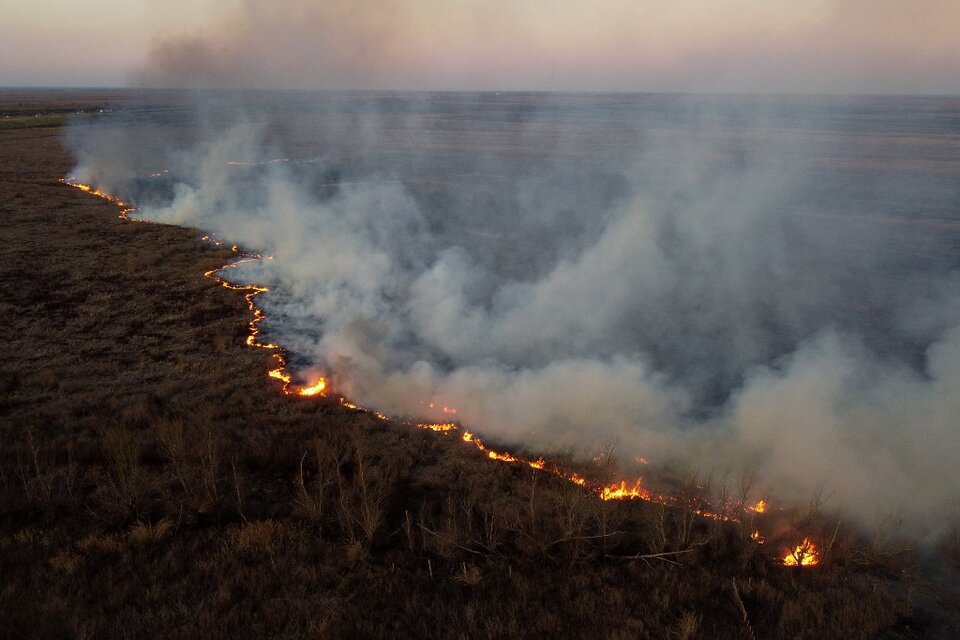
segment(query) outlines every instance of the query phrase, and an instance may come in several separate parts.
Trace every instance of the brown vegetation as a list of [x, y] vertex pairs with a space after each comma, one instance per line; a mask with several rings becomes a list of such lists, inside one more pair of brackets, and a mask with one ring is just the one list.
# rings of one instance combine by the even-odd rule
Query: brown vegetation
[[0, 637], [408, 637], [811, 638], [918, 637], [927, 630], [908, 591], [905, 558], [872, 556], [853, 534], [813, 520], [831, 544], [817, 570], [787, 570], [771, 557], [779, 549], [753, 544], [744, 525], [721, 524], [656, 504], [604, 502], [574, 484], [521, 466], [495, 464], [452, 438], [374, 419], [325, 399], [286, 398], [263, 375], [270, 362], [263, 352], [243, 346], [248, 313], [242, 297], [201, 276], [233, 255], [200, 242], [193, 230], [120, 221], [113, 206], [57, 183], [71, 167], [54, 128], [0, 133], [0, 315], [6, 320], [4, 365], [0, 377]]

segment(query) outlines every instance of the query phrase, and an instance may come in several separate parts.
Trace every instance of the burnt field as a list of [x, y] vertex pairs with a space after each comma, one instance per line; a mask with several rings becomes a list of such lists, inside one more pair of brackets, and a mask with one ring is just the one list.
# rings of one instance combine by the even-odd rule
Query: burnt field
[[[288, 397], [265, 377], [273, 358], [245, 345], [251, 313], [242, 295], [202, 276], [237, 255], [201, 241], [197, 230], [119, 220], [116, 206], [59, 183], [73, 165], [58, 128], [7, 128], [0, 135], [0, 272], [5, 350], [0, 387], [0, 632], [5, 637], [329, 637], [892, 638], [955, 637], [960, 546], [955, 532], [934, 552], [915, 553], [902, 538], [859, 531], [814, 505], [789, 512], [758, 513], [730, 523], [644, 500], [604, 501], [588, 489], [523, 465], [498, 464], [457, 439], [351, 410], [334, 399]], [[743, 511], [750, 483], [690, 477], [677, 490], [693, 498], [706, 492], [728, 496]], [[585, 460], [559, 460], [600, 484], [618, 478], [616, 455]], [[821, 555], [816, 567], [784, 568], [781, 557], [804, 535], [816, 540]], [[15, 97], [28, 112], [62, 112], [62, 95]], [[66, 107], [99, 108], [97, 99], [80, 96]], [[768, 532], [765, 545], [750, 540], [756, 527]]]

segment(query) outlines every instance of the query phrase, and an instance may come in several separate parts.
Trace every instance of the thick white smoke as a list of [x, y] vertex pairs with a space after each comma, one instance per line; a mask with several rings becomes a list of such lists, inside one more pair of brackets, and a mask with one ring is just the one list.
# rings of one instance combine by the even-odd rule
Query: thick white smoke
[[[439, 108], [426, 98], [351, 98], [314, 124], [279, 133], [274, 111], [191, 129], [186, 143], [168, 144], [162, 125], [128, 124], [118, 132], [101, 125], [73, 131], [79, 177], [135, 196], [145, 218], [193, 226], [274, 257], [230, 274], [274, 289], [265, 299], [269, 337], [292, 350], [295, 365], [329, 371], [339, 392], [391, 414], [445, 418], [430, 402], [456, 408], [464, 425], [490, 438], [539, 449], [590, 447], [615, 435], [623, 453], [729, 471], [755, 469], [766, 486], [802, 499], [824, 487], [840, 507], [867, 521], [897, 510], [918, 523], [960, 502], [960, 428], [960, 292], [955, 221], [943, 221], [957, 190], [942, 174], [957, 163], [916, 169], [908, 145], [885, 157], [844, 139], [844, 130], [815, 119], [855, 113], [839, 102], [770, 124], [768, 111], [737, 103], [691, 107], [680, 99], [664, 108], [683, 120], [681, 126], [614, 121], [610, 118], [648, 118], [651, 105], [605, 111], [602, 98], [578, 98], [572, 107], [538, 95], [506, 125], [496, 99], [467, 96]], [[931, 210], [902, 216], [904, 199]], [[162, 165], [171, 172], [154, 181], [144, 177]], [[804, 142], [811, 127], [828, 142]], [[621, 127], [627, 137], [603, 136]]]

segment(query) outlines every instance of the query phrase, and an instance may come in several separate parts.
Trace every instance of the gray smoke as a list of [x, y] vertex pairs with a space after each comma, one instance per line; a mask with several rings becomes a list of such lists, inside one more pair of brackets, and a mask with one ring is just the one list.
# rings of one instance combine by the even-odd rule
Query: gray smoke
[[150, 57], [136, 79], [147, 86], [343, 89], [622, 91], [665, 91], [953, 94], [960, 90], [960, 46], [953, 27], [960, 21], [960, 6], [953, 0], [924, 0], [920, 5], [899, 0], [824, 0], [802, 3], [779, 0], [673, 0], [670, 4], [651, 0], [553, 0], [284, 0], [267, 3], [254, 0], [220, 0], [215, 18], [155, 37]]
[[960, 361], [959, 146], [935, 135], [957, 110], [943, 101], [719, 98], [644, 96], [289, 94], [243, 96], [214, 94], [172, 119], [132, 111], [124, 122], [72, 128], [70, 135], [78, 160], [76, 176], [135, 199], [143, 218], [192, 226], [273, 257], [232, 271], [230, 277], [273, 287], [264, 299], [268, 337], [288, 347], [298, 370], [329, 372], [338, 390], [357, 402], [392, 414], [447, 419], [428, 404], [455, 407], [462, 424], [488, 438], [536, 450], [587, 449], [615, 436], [623, 454], [729, 472], [754, 470], [769, 490], [802, 500], [824, 487], [838, 506], [866, 521], [898, 511], [920, 528], [960, 503]]

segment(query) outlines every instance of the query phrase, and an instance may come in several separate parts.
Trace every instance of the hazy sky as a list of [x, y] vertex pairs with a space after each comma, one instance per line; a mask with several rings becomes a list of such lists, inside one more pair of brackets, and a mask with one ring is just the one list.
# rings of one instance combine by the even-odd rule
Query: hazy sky
[[960, 1], [954, 0], [282, 0], [274, 2], [262, 0], [89, 0], [85, 2], [6, 0], [0, 27], [0, 85], [122, 86], [133, 83], [328, 88], [392, 88], [747, 91], [776, 92], [960, 93]]

